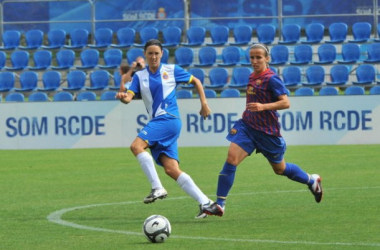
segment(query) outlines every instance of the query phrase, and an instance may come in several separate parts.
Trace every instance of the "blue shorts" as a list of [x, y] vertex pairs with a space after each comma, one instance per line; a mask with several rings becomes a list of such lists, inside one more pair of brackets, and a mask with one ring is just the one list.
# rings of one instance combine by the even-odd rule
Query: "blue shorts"
[[257, 153], [262, 153], [266, 157], [268, 161], [275, 163], [280, 163], [283, 159], [286, 148], [286, 144], [283, 138], [266, 134], [266, 133], [253, 129], [240, 119], [234, 125], [230, 132], [226, 137], [229, 141], [234, 143], [238, 145], [245, 151], [249, 154], [250, 156], [255, 149]]
[[162, 154], [166, 154], [167, 156], [176, 160], [179, 162], [177, 140], [179, 137], [182, 125], [180, 119], [176, 117], [167, 114], [156, 117], [146, 124], [143, 129], [139, 132], [137, 136], [148, 143], [150, 149], [153, 157], [155, 161], [158, 165], [163, 166], [159, 160], [159, 156]]

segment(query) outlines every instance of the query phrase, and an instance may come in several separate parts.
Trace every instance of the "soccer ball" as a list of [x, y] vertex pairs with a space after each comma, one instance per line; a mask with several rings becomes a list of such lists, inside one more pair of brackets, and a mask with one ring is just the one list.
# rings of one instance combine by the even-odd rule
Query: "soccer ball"
[[170, 235], [171, 231], [171, 227], [170, 223], [168, 219], [161, 215], [150, 215], [145, 221], [143, 225], [143, 232], [145, 236], [150, 242], [155, 243], [161, 243], [165, 242]]

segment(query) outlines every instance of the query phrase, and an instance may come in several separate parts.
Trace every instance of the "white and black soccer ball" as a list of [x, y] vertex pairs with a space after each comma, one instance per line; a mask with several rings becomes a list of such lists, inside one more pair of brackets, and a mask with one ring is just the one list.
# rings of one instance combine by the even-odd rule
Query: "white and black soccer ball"
[[150, 242], [155, 243], [161, 243], [165, 242], [170, 235], [171, 233], [171, 226], [169, 220], [165, 217], [161, 215], [150, 215], [145, 221], [143, 225], [143, 232], [145, 236]]

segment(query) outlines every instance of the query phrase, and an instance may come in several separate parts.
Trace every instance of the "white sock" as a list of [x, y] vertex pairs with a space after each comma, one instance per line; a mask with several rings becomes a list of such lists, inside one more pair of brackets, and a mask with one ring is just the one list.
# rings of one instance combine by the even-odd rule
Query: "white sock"
[[195, 200], [200, 204], [205, 204], [209, 202], [209, 201], [208, 197], [204, 194], [194, 182], [190, 176], [183, 172], [183, 173], [179, 174], [181, 175], [177, 178], [177, 182], [182, 189]]
[[142, 169], [147, 177], [149, 182], [150, 182], [152, 189], [158, 189], [163, 188], [163, 187], [157, 173], [153, 159], [151, 155], [147, 152], [143, 152], [139, 154], [136, 157], [139, 162]]

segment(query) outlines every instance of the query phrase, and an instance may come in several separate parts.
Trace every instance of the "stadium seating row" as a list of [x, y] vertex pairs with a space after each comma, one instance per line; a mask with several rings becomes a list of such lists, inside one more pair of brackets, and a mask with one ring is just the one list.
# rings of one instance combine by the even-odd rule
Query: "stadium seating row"
[[[35, 92], [29, 95], [28, 100], [30, 102], [39, 102], [56, 101], [54, 102], [63, 101], [93, 101], [100, 100], [104, 101], [109, 100], [119, 100], [115, 98], [117, 91], [105, 91], [101, 93], [98, 100], [96, 93], [91, 91], [82, 91], [84, 92], [79, 92], [76, 96], [69, 92], [56, 92], [50, 99], [47, 93], [41, 92]], [[5, 95], [5, 102], [24, 102], [26, 100], [24, 93], [13, 92]]]
[[[121, 78], [119, 70], [116, 70], [112, 73], [104, 69], [93, 70], [87, 72], [83, 70], [76, 69], [65, 72], [65, 79], [60, 71], [55, 70], [43, 71], [41, 79], [36, 71], [23, 71], [18, 75], [13, 72], [4, 71], [0, 73], [0, 92], [24, 92], [43, 91], [48, 92], [64, 90], [69, 91], [94, 90], [104, 90], [108, 89], [115, 90], [119, 89]], [[344, 65], [337, 64], [329, 68], [329, 77], [326, 77], [327, 70], [322, 65], [308, 65], [303, 67], [292, 65], [284, 67], [279, 75], [283, 80], [286, 87], [291, 88], [298, 88], [302, 86], [311, 86], [315, 87], [326, 86], [336, 86], [345, 87], [349, 85], [355, 85], [370, 86], [380, 82], [377, 78], [375, 66], [371, 64], [362, 64], [354, 68]], [[226, 67], [213, 67], [206, 74], [204, 69], [193, 67], [187, 70], [202, 82], [205, 89], [210, 89], [221, 90], [226, 88], [244, 90], [248, 82], [249, 76], [252, 72], [252, 67], [234, 67], [230, 74]], [[186, 89], [194, 89], [193, 84], [181, 84], [179, 88]], [[20, 87], [16, 89], [16, 78], [18, 78], [20, 83]], [[356, 79], [350, 78], [351, 72], [355, 72]]]
[[[28, 102], [45, 102], [52, 101], [56, 102], [61, 101], [78, 101], [115, 100], [116, 91], [105, 91], [100, 94], [99, 100], [96, 93], [91, 91], [79, 92], [76, 96], [69, 92], [56, 92], [50, 99], [47, 93], [39, 92], [35, 92], [28, 96]], [[15, 92], [13, 92], [6, 95], [5, 102], [24, 102], [25, 98], [24, 94]], [[351, 86], [346, 88], [344, 92], [345, 95], [365, 95], [365, 89], [360, 86]], [[234, 98], [241, 97], [240, 91], [233, 89], [224, 89], [219, 96], [221, 98]], [[309, 87], [302, 87], [294, 91], [294, 96], [314, 96], [314, 89]], [[318, 94], [321, 96], [325, 96], [338, 95], [339, 93], [337, 88], [328, 86], [320, 89]], [[186, 99], [193, 98], [194, 96], [191, 90], [180, 89], [182, 90], [177, 90], [176, 95], [178, 99]], [[207, 98], [217, 98], [218, 96], [216, 91], [211, 89], [206, 89], [205, 92]], [[372, 95], [380, 95], [380, 86], [375, 86], [370, 89], [369, 94]], [[0, 103], [3, 97], [0, 94]], [[288, 95], [290, 95], [290, 91], [288, 89]]]
[[[44, 70], [48, 69], [59, 70], [65, 70], [74, 68], [79, 69], [92, 69], [96, 68], [105, 69], [117, 69], [124, 59], [122, 49], [110, 48], [104, 51], [102, 62], [97, 49], [85, 49], [80, 52], [80, 59], [81, 65], [76, 65], [75, 51], [67, 49], [60, 49], [56, 54], [54, 61], [52, 52], [45, 50], [38, 50], [33, 55], [33, 59], [34, 65], [29, 65], [30, 55], [28, 51], [17, 50], [12, 52], [10, 56], [10, 62], [11, 66], [7, 66], [7, 55], [2, 51], [0, 51], [0, 69], [13, 71], [22, 70]], [[291, 64], [292, 65], [323, 64], [335, 64], [380, 63], [380, 43], [368, 43], [366, 49], [366, 58], [362, 59], [363, 55], [360, 46], [355, 43], [346, 43], [341, 45], [341, 54], [338, 55], [336, 46], [332, 44], [322, 44], [318, 46], [318, 61], [313, 61], [313, 49], [311, 45], [306, 44], [302, 44], [294, 46], [294, 59], [290, 59], [289, 47], [286, 45], [274, 45], [270, 50], [271, 58], [270, 65], [275, 66]], [[216, 47], [209, 47], [205, 46], [198, 49], [198, 61], [195, 60], [195, 54], [193, 48], [181, 47], [176, 48], [174, 52], [174, 62], [182, 67], [211, 67], [218, 66], [223, 67], [240, 66], [250, 66], [249, 57], [249, 46], [243, 51], [240, 47], [234, 46], [226, 46], [221, 49], [221, 63], [218, 59], [219, 56]], [[131, 64], [139, 56], [144, 57], [143, 48], [131, 48], [125, 53], [128, 63]], [[165, 47], [162, 62], [169, 63], [169, 50]]]
[[[100, 28], [95, 31], [94, 36], [95, 44], [89, 44], [89, 32], [84, 29], [75, 29], [70, 34], [68, 43], [66, 40], [66, 32], [60, 29], [50, 30], [47, 35], [48, 45], [43, 45], [44, 41], [44, 33], [40, 30], [30, 30], [25, 33], [25, 37], [26, 45], [20, 45], [21, 37], [21, 32], [16, 30], [8, 30], [4, 32], [2, 36], [4, 44], [0, 49], [5, 50], [24, 49], [22, 50], [49, 49], [57, 49], [62, 48], [77, 49], [86, 47], [97, 48], [105, 48], [112, 47], [116, 48], [143, 47], [146, 41], [159, 38], [159, 30], [153, 27], [145, 27], [139, 31], [140, 43], [136, 43], [136, 31], [132, 28], [121, 28], [116, 33], [117, 42], [113, 44], [113, 31], [108, 28]], [[225, 26], [216, 26], [210, 29], [210, 33], [211, 43], [206, 43], [206, 29], [198, 26], [191, 26], [186, 32], [187, 42], [181, 42], [183, 32], [180, 28], [171, 26], [166, 28], [162, 31], [163, 43], [163, 47], [190, 46], [200, 46], [205, 45], [214, 46], [237, 45], [235, 46], [247, 45], [252, 42], [253, 30], [251, 26], [247, 25], [239, 25], [232, 30], [234, 42], [229, 42], [230, 29]], [[357, 22], [352, 25], [352, 33], [353, 39], [347, 39], [348, 33], [348, 28], [347, 24], [340, 22], [330, 24], [328, 28], [330, 40], [326, 40], [327, 43], [341, 43], [346, 41], [357, 43], [366, 42], [372, 39], [379, 41], [377, 37], [371, 38], [372, 26], [369, 22]], [[311, 23], [305, 27], [306, 39], [301, 39], [301, 26], [296, 24], [290, 24], [284, 25], [281, 31], [281, 39], [278, 38], [278, 44], [289, 44], [302, 43], [313, 44], [323, 42], [324, 38], [325, 26], [320, 23]], [[276, 37], [276, 29], [274, 25], [268, 24], [262, 24], [256, 29], [258, 42], [269, 44], [275, 43]], [[380, 25], [376, 33], [380, 36]]]
[[[7, 58], [4, 52], [0, 50], [0, 69], [4, 69], [9, 71], [30, 70], [45, 70], [49, 69], [58, 70], [66, 70], [75, 68], [78, 69], [92, 69], [96, 68], [105, 69], [115, 69], [119, 67], [123, 60], [123, 50], [110, 48], [104, 51], [103, 58], [104, 63], [100, 65], [100, 57], [98, 49], [86, 49], [81, 51], [80, 58], [81, 65], [76, 65], [75, 51], [67, 49], [60, 49], [56, 54], [55, 60], [56, 64], [53, 64], [53, 57], [52, 52], [45, 50], [38, 50], [33, 55], [33, 59], [34, 65], [30, 66], [29, 63], [30, 59], [30, 55], [28, 51], [17, 50], [12, 52], [10, 56], [10, 62], [11, 66], [7, 66]], [[139, 48], [134, 48], [126, 51], [126, 59], [130, 65], [139, 56], [144, 57], [143, 49]], [[164, 48], [163, 52], [162, 62], [167, 63], [169, 59], [169, 53], [168, 49]]]

